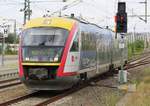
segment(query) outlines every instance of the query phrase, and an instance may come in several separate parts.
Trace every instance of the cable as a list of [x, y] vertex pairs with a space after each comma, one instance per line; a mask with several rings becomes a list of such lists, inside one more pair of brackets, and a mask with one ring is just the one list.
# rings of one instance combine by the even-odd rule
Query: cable
[[36, 5], [37, 4], [33, 4], [34, 6], [35, 7], [40, 10], [42, 11], [43, 9], [44, 12], [49, 10], [42, 8], [41, 7]]
[[58, 10], [54, 12], [51, 14], [49, 15], [51, 16], [62, 11], [64, 11], [77, 5], [82, 2], [80, 1], [82, 0], [74, 0], [74, 1], [69, 4], [68, 4], [64, 6]]
[[[83, 2], [95, 8], [95, 10], [99, 11], [97, 9], [97, 8], [101, 7], [95, 4], [97, 4], [96, 1], [94, 1], [96, 3], [92, 4], [93, 2], [92, 0], [91, 0], [92, 2], [92, 3], [90, 2], [91, 3], [85, 2]], [[107, 13], [111, 14], [113, 14], [109, 12], [104, 10], [105, 9], [99, 9], [100, 11], [106, 14], [109, 14]]]
[[133, 13], [133, 15], [134, 15], [140, 19], [141, 20], [145, 22], [145, 20], [139, 16], [134, 12], [128, 8], [127, 8], [129, 11]]
[[31, 1], [31, 3], [40, 3], [53, 2], [61, 2], [63, 0], [55, 1], [57, 0], [49, 1], [45, 1], [47, 0], [43, 1]]

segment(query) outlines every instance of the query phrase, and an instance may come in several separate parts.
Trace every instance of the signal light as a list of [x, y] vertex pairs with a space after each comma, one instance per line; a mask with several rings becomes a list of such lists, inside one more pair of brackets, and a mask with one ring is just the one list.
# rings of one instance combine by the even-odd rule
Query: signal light
[[118, 12], [115, 18], [116, 28], [116, 32], [121, 33], [127, 33], [127, 19], [126, 6], [125, 2], [118, 2]]
[[127, 31], [127, 14], [126, 13], [124, 14], [117, 14], [116, 21], [116, 31], [119, 33], [126, 33]]

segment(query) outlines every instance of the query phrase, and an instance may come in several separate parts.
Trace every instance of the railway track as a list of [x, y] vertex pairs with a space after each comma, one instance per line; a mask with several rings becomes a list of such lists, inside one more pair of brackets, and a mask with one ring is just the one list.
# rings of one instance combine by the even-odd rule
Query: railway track
[[143, 59], [144, 56], [144, 58], [148, 56], [149, 58], [150, 56], [149, 57], [150, 51], [146, 51], [148, 52], [145, 52], [141, 54], [138, 55], [141, 55], [136, 58], [132, 58], [134, 59], [129, 60], [129, 63], [139, 60]]
[[135, 68], [136, 67], [148, 64], [150, 64], [150, 61], [144, 61], [139, 63], [138, 63], [127, 66], [127, 69]]
[[[61, 93], [48, 97], [47, 98], [43, 100], [39, 103], [33, 104], [36, 106], [44, 106], [56, 101], [77, 91], [90, 85], [91, 82], [98, 82], [100, 80], [108, 78], [110, 75], [109, 71], [108, 73], [107, 71], [106, 73], [99, 75], [91, 79], [90, 79], [87, 81], [78, 85], [78, 86], [72, 88]], [[6, 106], [19, 103], [33, 98], [37, 96], [40, 93], [38, 92], [32, 92], [34, 93], [27, 94], [20, 97], [18, 97], [14, 99], [7, 101], [3, 103], [0, 103], [0, 106]], [[126, 68], [129, 69], [137, 67], [142, 65], [149, 64], [150, 64], [150, 56], [147, 56], [143, 58], [139, 58], [133, 61], [131, 61], [127, 64]]]
[[0, 89], [3, 89], [9, 87], [15, 86], [21, 84], [21, 81], [20, 83], [19, 78], [16, 78], [12, 79], [4, 80], [0, 81]]
[[19, 80], [19, 78], [12, 78], [14, 79], [2, 80], [1, 79], [0, 84], [7, 83], [12, 81]]
[[[95, 82], [96, 80], [96, 82], [100, 80], [101, 79], [105, 79], [107, 76], [107, 79], [110, 75], [108, 73], [104, 73], [104, 74], [99, 75], [91, 79], [90, 79], [87, 81], [83, 83], [81, 83], [77, 85], [70, 89], [63, 91], [58, 94], [56, 94], [48, 93], [51, 95], [47, 97], [43, 100], [42, 99], [40, 103], [36, 103], [38, 98], [37, 97], [38, 94], [39, 96], [40, 91], [35, 92], [25, 95], [24, 95], [20, 97], [18, 97], [14, 99], [7, 101], [3, 103], [0, 103], [0, 106], [2, 106], [15, 105], [19, 104], [23, 103], [21, 104], [28, 103], [24, 101], [33, 100], [33, 104], [31, 105], [38, 106], [44, 106], [51, 103], [56, 101], [64, 97], [80, 90], [81, 89], [86, 87], [90, 85], [90, 82]], [[34, 98], [35, 98], [37, 99], [33, 99]]]
[[[14, 77], [18, 76], [18, 72], [12, 72], [10, 73], [0, 74], [0, 79], [8, 78], [13, 77]], [[7, 71], [6, 69], [5, 73]]]
[[137, 59], [137, 60], [132, 61], [127, 64], [125, 68], [128, 69], [134, 68], [142, 65], [150, 64], [150, 56], [145, 56], [147, 57]]
[[14, 103], [16, 103], [20, 101], [24, 100], [35, 95], [37, 92], [32, 92], [32, 93], [21, 96], [11, 100], [7, 101], [3, 103], [0, 103], [0, 106], [6, 106], [10, 105]]
[[[83, 83], [78, 85], [79, 86], [74, 87], [71, 89], [64, 91], [63, 93], [57, 94], [53, 96], [51, 94], [51, 96], [46, 98], [45, 100], [41, 100], [41, 101], [40, 103], [36, 103], [37, 100], [34, 101], [35, 102], [32, 101], [34, 105], [35, 106], [44, 106], [54, 102], [67, 96], [71, 94], [80, 90], [81, 89], [86, 87], [90, 85], [91, 82], [98, 82], [100, 80], [108, 78], [110, 75], [109, 73], [105, 73], [100, 75], [99, 75]], [[0, 106], [4, 106], [13, 105], [21, 104], [21, 103], [23, 104], [28, 102], [24, 102], [30, 100], [35, 100], [31, 98], [35, 98], [37, 99], [37, 96], [39, 92], [37, 91], [38, 92], [29, 93], [31, 94], [24, 95], [20, 97], [18, 97], [14, 99], [7, 101], [3, 103], [0, 103]]]
[[[101, 80], [103, 80], [113, 75], [110, 74], [110, 72], [107, 72], [100, 75], [97, 75], [97, 76], [90, 79], [83, 83], [79, 84], [79, 85], [72, 88], [73, 89], [65, 90], [67, 91], [63, 93], [50, 98], [47, 100], [40, 103], [34, 106], [45, 106], [56, 101], [65, 97], [82, 89], [89, 86], [93, 86], [93, 84], [90, 84], [94, 82], [95, 83], [94, 86], [97, 86], [96, 83], [97, 82]], [[117, 87], [113, 87], [111, 88], [115, 88]], [[107, 85], [105, 86], [104, 84], [105, 88]]]

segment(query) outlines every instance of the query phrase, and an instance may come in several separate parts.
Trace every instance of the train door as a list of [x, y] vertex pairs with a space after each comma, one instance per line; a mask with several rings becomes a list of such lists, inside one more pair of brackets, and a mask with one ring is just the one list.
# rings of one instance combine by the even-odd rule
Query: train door
[[66, 63], [65, 68], [65, 73], [66, 71], [69, 72], [75, 72], [79, 70], [80, 56], [79, 50], [80, 44], [80, 37], [79, 39], [80, 35], [79, 37], [80, 33], [79, 30], [77, 31], [76, 32], [74, 36], [72, 41], [70, 50], [68, 54]]

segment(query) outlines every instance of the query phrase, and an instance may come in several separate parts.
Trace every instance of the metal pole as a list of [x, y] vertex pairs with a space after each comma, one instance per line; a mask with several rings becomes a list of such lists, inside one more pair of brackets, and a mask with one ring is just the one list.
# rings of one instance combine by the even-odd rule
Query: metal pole
[[24, 3], [24, 25], [26, 23], [26, 19], [27, 11], [26, 10], [27, 6], [26, 2], [27, 4], [27, 0], [25, 0]]
[[1, 66], [3, 66], [3, 37], [2, 35], [2, 39], [1, 48]]
[[[123, 59], [123, 53], [124, 47], [122, 47], [121, 50], [121, 70], [125, 69], [123, 68], [124, 62], [123, 61], [124, 57]], [[125, 45], [123, 43], [124, 43], [123, 39], [124, 41], [124, 35], [121, 35], [121, 38], [123, 42], [122, 42], [122, 45]]]
[[125, 37], [124, 39], [125, 35], [123, 35], [125, 34], [121, 35], [120, 44], [118, 45], [120, 45], [119, 49], [120, 47], [121, 57], [121, 63], [120, 61], [121, 65], [121, 70], [119, 70], [119, 83], [122, 84], [127, 82], [127, 73], [125, 69], [124, 71], [124, 55], [125, 41]]
[[2, 54], [1, 63], [2, 61], [1, 65], [4, 66], [4, 61], [5, 49], [5, 37], [3, 35], [2, 42]]
[[121, 70], [119, 70], [119, 83], [122, 84], [124, 83], [124, 79], [123, 72], [124, 74], [123, 64], [124, 66], [123, 61], [123, 48], [121, 48]]
[[145, 21], [147, 24], [147, 0], [145, 0]]
[[[14, 19], [14, 30], [15, 40], [15, 42], [17, 38], [16, 27], [16, 19]], [[15, 43], [17, 43], [16, 41]]]
[[16, 19], [14, 19], [14, 33], [16, 37]]
[[30, 8], [30, 0], [28, 0], [27, 3], [27, 8], [28, 20], [30, 20], [31, 11]]
[[135, 35], [136, 23], [134, 27], [133, 38], [133, 43], [132, 41], [133, 49], [133, 54], [134, 56], [135, 47], [135, 43], [134, 45], [135, 41]]
[[98, 44], [96, 40], [95, 44], [96, 48], [96, 73], [100, 73], [99, 72], [98, 68], [99, 70], [98, 66], [99, 64], [98, 61], [99, 63], [98, 59], [99, 57], [98, 48], [97, 44]]

